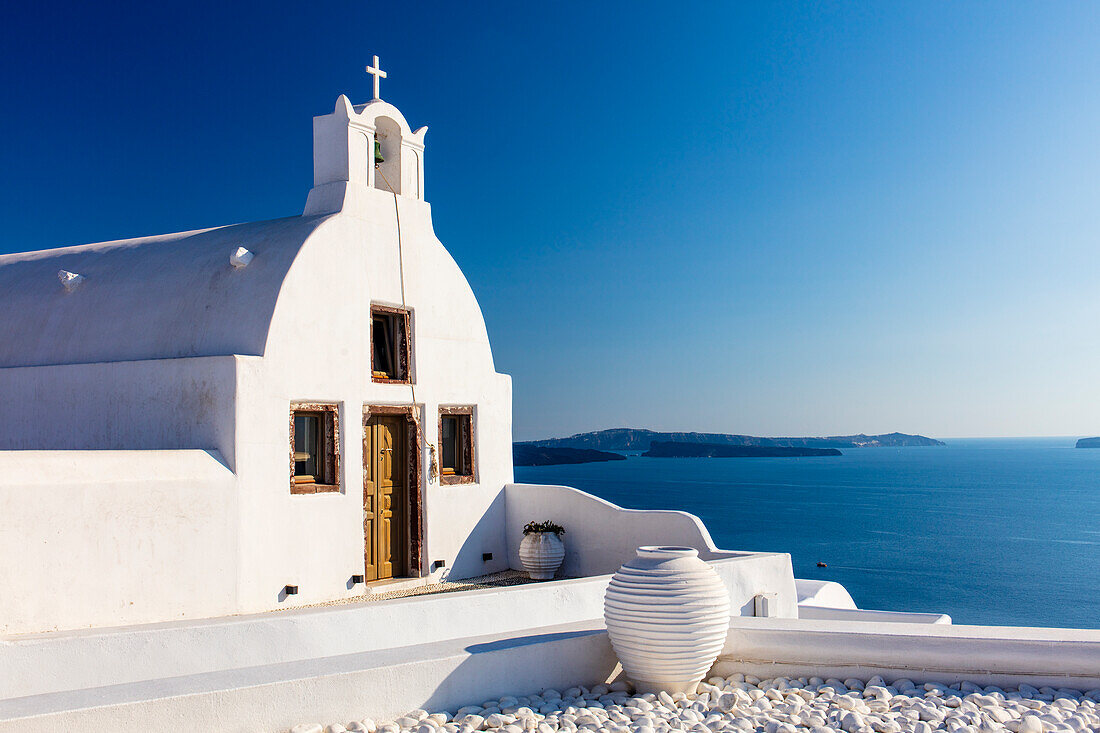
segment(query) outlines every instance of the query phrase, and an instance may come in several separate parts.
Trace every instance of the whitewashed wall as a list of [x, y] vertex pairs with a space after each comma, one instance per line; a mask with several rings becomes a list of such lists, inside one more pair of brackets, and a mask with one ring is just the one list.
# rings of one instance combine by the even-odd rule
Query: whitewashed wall
[[94, 626], [131, 624], [227, 613], [236, 611], [237, 563], [235, 478], [216, 453], [185, 451], [0, 451], [0, 518], [0, 574], [7, 590], [0, 594], [0, 635]]
[[[230, 467], [235, 465], [235, 362], [232, 356], [198, 358], [158, 359], [0, 369], [0, 450], [127, 450], [216, 449]], [[11, 474], [0, 475], [0, 487], [5, 485]]]
[[713, 674], [727, 675], [739, 672], [767, 678], [778, 676], [866, 679], [877, 674], [890, 681], [905, 677], [918, 683], [933, 682], [950, 683], [965, 680], [984, 685], [1017, 686], [1022, 682], [1038, 686], [1068, 687], [1084, 690], [1100, 687], [1100, 630], [954, 625], [947, 624], [795, 619], [735, 618]]
[[[281, 614], [263, 614], [145, 627], [110, 629], [94, 633], [44, 635], [0, 643], [0, 664], [12, 674], [0, 680], [0, 699], [230, 670], [403, 647], [412, 648], [449, 639], [468, 639], [494, 634], [521, 637], [563, 624], [585, 623], [602, 629], [603, 598], [610, 576], [599, 576], [465, 592], [419, 596], [382, 602], [291, 610]], [[741, 585], [766, 588], [783, 556], [757, 554], [713, 561], [711, 565], [724, 579], [741, 578]], [[734, 607], [741, 607], [747, 595], [738, 595]]]
[[763, 593], [775, 593], [775, 616], [797, 617], [797, 599], [790, 556], [784, 553], [759, 553], [728, 551], [716, 548], [706, 527], [698, 517], [686, 512], [665, 510], [629, 510], [570, 487], [549, 485], [509, 484], [505, 489], [506, 529], [510, 561], [515, 568], [520, 568], [519, 548], [523, 526], [530, 521], [553, 520], [567, 530], [563, 537], [566, 553], [560, 573], [567, 577], [591, 576], [614, 573], [624, 563], [633, 557], [637, 548], [644, 545], [671, 545], [692, 547], [718, 571], [730, 594], [732, 608], [738, 615], [753, 615], [754, 596]]
[[[366, 189], [357, 208], [326, 220], [305, 244], [286, 278], [273, 317], [264, 358], [240, 357], [237, 441], [241, 481], [242, 607], [245, 611], [307, 603], [359, 594], [364, 588], [348, 583], [363, 567], [362, 494], [362, 405], [418, 405], [425, 443], [437, 444], [439, 405], [475, 405], [476, 483], [446, 486], [428, 482], [429, 453], [421, 455], [426, 531], [422, 573], [466, 577], [507, 568], [501, 490], [511, 479], [511, 378], [496, 373], [483, 318], [475, 298], [460, 270], [433, 233], [428, 204], [399, 197], [405, 281], [404, 305], [412, 311], [415, 386], [373, 383], [370, 366], [370, 304], [403, 305], [393, 195]], [[291, 495], [287, 483], [288, 405], [297, 399], [341, 404], [343, 487], [339, 494]], [[287, 584], [298, 585], [299, 595], [285, 600], [278, 593]]]

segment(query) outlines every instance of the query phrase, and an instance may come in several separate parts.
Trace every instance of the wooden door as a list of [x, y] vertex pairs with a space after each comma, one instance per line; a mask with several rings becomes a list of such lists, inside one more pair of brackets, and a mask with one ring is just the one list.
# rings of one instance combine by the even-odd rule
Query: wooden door
[[408, 518], [407, 483], [408, 479], [407, 422], [403, 416], [378, 415], [370, 418], [364, 430], [364, 512], [365, 572], [367, 581], [403, 576], [408, 548], [407, 539]]

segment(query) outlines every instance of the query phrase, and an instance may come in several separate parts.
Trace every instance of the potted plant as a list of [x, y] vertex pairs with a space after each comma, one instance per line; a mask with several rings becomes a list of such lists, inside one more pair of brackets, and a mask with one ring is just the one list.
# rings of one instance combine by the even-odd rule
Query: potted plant
[[565, 531], [562, 526], [548, 520], [541, 522], [528, 522], [523, 529], [523, 537], [519, 550], [520, 558], [524, 569], [532, 580], [551, 580], [564, 560], [565, 552], [561, 536]]

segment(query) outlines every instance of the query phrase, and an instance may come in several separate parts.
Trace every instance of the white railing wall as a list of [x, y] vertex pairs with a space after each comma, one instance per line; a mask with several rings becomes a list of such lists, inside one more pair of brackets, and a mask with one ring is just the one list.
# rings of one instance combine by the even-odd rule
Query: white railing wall
[[713, 672], [725, 676], [737, 672], [768, 678], [779, 676], [866, 679], [877, 674], [890, 681], [905, 677], [918, 683], [931, 682], [948, 683], [965, 680], [984, 685], [1018, 686], [1022, 681], [1035, 686], [1067, 687], [1084, 690], [1100, 688], [1100, 630], [981, 626], [797, 619], [733, 618], [724, 649]]

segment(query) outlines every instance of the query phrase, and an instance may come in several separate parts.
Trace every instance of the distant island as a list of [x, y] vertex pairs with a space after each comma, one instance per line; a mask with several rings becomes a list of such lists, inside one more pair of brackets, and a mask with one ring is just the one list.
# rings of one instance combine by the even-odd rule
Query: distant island
[[1076, 444], [1076, 448], [1100, 448], [1100, 437], [1093, 437], [1091, 438], [1083, 438], [1078, 440]]
[[738, 457], [795, 457], [818, 456], [841, 456], [842, 452], [835, 448], [790, 447], [738, 445], [661, 441], [653, 441], [649, 450], [641, 454], [644, 457], [708, 457], [715, 458]]
[[545, 447], [519, 443], [515, 443], [513, 447], [513, 460], [515, 466], [536, 466], [574, 464], [626, 460], [625, 456], [620, 454], [590, 449], [582, 449], [563, 447]]
[[767, 438], [743, 435], [688, 432], [660, 432], [644, 429], [616, 428], [577, 434], [569, 437], [520, 442], [515, 445], [548, 448], [571, 448], [604, 451], [647, 451], [653, 442], [693, 443], [737, 446], [823, 448], [942, 446], [943, 442], [923, 436], [894, 433], [879, 435], [858, 435], [819, 437], [787, 437]]

